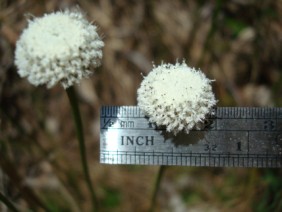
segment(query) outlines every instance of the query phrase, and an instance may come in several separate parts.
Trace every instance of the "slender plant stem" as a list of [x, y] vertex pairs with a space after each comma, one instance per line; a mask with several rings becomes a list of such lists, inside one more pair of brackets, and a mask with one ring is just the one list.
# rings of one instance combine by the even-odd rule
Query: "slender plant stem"
[[5, 195], [1, 193], [1, 190], [0, 192], [0, 201], [4, 203], [5, 206], [7, 206], [7, 208], [14, 212], [19, 212], [19, 211], [9, 199], [5, 197]]
[[86, 154], [84, 138], [82, 120], [81, 122], [81, 117], [78, 105], [76, 94], [73, 86], [70, 87], [66, 89], [66, 90], [71, 106], [74, 120], [76, 128], [77, 136], [79, 143], [80, 153], [83, 170], [88, 188], [91, 195], [93, 210], [93, 211], [98, 210], [98, 203], [97, 199], [91, 180], [89, 172]]
[[155, 207], [157, 195], [159, 190], [160, 184], [161, 181], [164, 174], [164, 172], [166, 168], [166, 166], [162, 166], [164, 165], [160, 166], [158, 173], [157, 178], [155, 182], [154, 190], [153, 195], [151, 201], [150, 212], [153, 212]]

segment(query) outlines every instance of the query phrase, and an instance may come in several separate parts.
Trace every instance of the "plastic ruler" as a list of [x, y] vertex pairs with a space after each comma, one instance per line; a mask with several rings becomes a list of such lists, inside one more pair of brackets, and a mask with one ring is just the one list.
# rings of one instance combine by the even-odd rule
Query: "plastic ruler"
[[106, 164], [124, 164], [147, 165], [169, 165], [192, 166], [223, 167], [263, 167], [282, 168], [282, 108], [244, 107], [218, 107], [214, 109], [214, 115], [206, 118], [206, 127], [201, 130], [193, 130], [189, 134], [181, 133], [176, 136], [170, 133], [167, 133], [164, 127], [159, 128], [149, 122], [147, 117], [143, 114], [137, 106], [102, 106], [100, 113], [100, 162]]

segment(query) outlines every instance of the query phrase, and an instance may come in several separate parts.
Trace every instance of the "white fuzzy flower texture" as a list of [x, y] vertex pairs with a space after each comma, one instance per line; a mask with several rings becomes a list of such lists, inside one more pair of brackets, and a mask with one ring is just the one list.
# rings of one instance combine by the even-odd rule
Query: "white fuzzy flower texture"
[[46, 84], [49, 89], [58, 83], [61, 83], [64, 88], [68, 88], [74, 84], [79, 82], [84, 78], [88, 78], [92, 73], [93, 68], [100, 66], [102, 57], [102, 48], [104, 44], [97, 32], [97, 27], [86, 20], [85, 16], [79, 10], [75, 11], [65, 10], [67, 11], [63, 11], [46, 14], [42, 17], [33, 19], [28, 21], [28, 27], [24, 30], [16, 44], [15, 59], [15, 63], [18, 69], [18, 72], [21, 77], [27, 77], [30, 83], [36, 86]]
[[211, 82], [201, 71], [187, 66], [185, 62], [172, 64], [162, 64], [154, 68], [143, 80], [140, 87], [137, 92], [138, 96], [137, 99], [139, 108], [149, 117], [149, 121], [156, 124], [158, 126], [166, 126], [166, 130], [169, 132], [173, 132], [175, 135], [181, 131], [185, 131], [187, 134], [193, 129], [200, 129], [204, 126], [204, 122], [208, 114], [212, 113], [212, 109], [216, 104], [216, 100], [213, 92], [212, 91]]

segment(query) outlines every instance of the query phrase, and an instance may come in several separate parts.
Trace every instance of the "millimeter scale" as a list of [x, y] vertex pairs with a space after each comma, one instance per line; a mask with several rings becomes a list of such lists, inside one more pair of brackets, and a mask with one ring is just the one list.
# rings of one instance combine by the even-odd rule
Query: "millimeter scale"
[[146, 165], [167, 165], [190, 166], [223, 167], [249, 167], [282, 168], [282, 108], [246, 107], [218, 107], [214, 109], [213, 114], [208, 117], [205, 122], [205, 128], [201, 130], [193, 130], [188, 134], [180, 133], [175, 136], [171, 133], [167, 133], [165, 127], [158, 127], [148, 121], [148, 119], [137, 106], [102, 106], [100, 113], [100, 162], [104, 164], [123, 164]]

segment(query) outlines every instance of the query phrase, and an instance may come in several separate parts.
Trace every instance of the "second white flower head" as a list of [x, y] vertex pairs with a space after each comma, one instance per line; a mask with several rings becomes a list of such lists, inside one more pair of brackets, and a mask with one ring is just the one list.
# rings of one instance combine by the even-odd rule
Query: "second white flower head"
[[50, 13], [40, 18], [36, 18], [29, 21], [28, 27], [24, 30], [16, 45], [15, 58], [15, 63], [18, 68], [18, 72], [21, 77], [27, 77], [31, 84], [36, 85], [46, 84], [50, 88], [59, 82], [66, 88], [80, 82], [82, 78], [87, 78], [92, 73], [91, 69], [100, 66], [102, 57], [102, 47], [105, 45], [98, 35], [96, 26], [89, 23], [80, 11], [68, 11]]
[[207, 114], [211, 113], [211, 109], [215, 106], [216, 102], [215, 97], [212, 91], [211, 82], [203, 73], [187, 66], [185, 62], [181, 63], [183, 64], [177, 63], [175, 65], [169, 64], [163, 64], [154, 68], [142, 82], [137, 94], [138, 105], [145, 114], [149, 117], [149, 121], [154, 123], [158, 126], [166, 126], [167, 131], [176, 134], [183, 130], [187, 133], [193, 128], [200, 129], [202, 126]]

